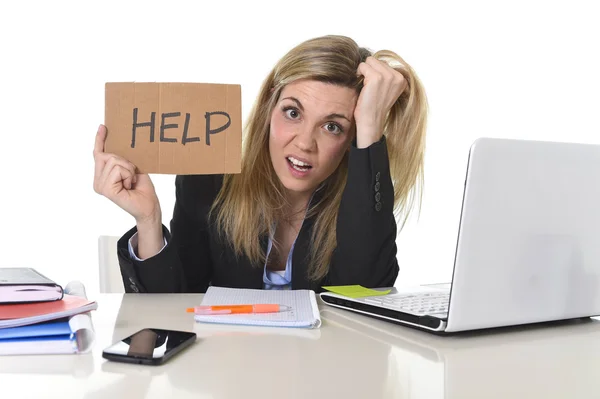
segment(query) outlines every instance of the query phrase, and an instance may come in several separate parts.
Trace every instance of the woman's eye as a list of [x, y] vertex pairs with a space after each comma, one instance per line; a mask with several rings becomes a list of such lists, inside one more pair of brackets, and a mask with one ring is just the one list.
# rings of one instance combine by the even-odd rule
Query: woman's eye
[[342, 133], [342, 129], [341, 128], [338, 124], [332, 123], [328, 123], [325, 125], [325, 129], [329, 132], [337, 135], [338, 134]]
[[286, 108], [284, 111], [286, 115], [289, 119], [297, 119], [299, 116], [299, 114], [297, 110], [293, 108]]

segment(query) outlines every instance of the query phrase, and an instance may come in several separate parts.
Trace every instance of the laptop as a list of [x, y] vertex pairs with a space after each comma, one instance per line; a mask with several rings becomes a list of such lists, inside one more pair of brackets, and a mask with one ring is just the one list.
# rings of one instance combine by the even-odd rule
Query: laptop
[[410, 288], [394, 287], [388, 295], [357, 298], [351, 298], [328, 292], [321, 293], [320, 298], [328, 305], [441, 334], [590, 317], [600, 315], [600, 145], [483, 137], [477, 140], [470, 146], [451, 283]]

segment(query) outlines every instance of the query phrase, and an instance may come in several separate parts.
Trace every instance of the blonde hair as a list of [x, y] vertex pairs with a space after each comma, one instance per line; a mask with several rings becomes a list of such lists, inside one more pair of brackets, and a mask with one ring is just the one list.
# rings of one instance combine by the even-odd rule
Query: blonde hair
[[[391, 51], [383, 50], [372, 54], [369, 50], [359, 47], [352, 39], [342, 36], [325, 36], [303, 42], [287, 53], [275, 66], [264, 81], [245, 127], [241, 174], [226, 175], [221, 189], [211, 209], [218, 232], [231, 243], [233, 250], [238, 257], [245, 254], [256, 267], [264, 265], [266, 255], [262, 249], [260, 237], [273, 236], [276, 223], [285, 217], [286, 203], [285, 189], [273, 169], [269, 152], [270, 117], [284, 86], [301, 79], [309, 79], [356, 89], [358, 93], [362, 87], [362, 77], [356, 73], [359, 64], [371, 55], [386, 62], [404, 76], [408, 83], [408, 87], [392, 107], [387, 117], [383, 133], [386, 137], [392, 181], [394, 186], [394, 214], [400, 217], [402, 228], [418, 197], [420, 205], [423, 180], [423, 164], [427, 110], [426, 96], [421, 83], [411, 67], [399, 56]], [[337, 245], [336, 234], [336, 223], [340, 204], [347, 177], [348, 151], [338, 167], [322, 185], [323, 194], [307, 211], [307, 217], [315, 217], [312, 233], [308, 267], [308, 279], [318, 281], [327, 274], [331, 257]]]

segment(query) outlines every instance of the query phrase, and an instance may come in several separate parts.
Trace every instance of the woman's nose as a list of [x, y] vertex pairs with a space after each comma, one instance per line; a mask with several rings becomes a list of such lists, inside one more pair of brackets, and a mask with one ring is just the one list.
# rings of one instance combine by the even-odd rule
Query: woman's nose
[[294, 142], [297, 147], [302, 151], [309, 152], [313, 151], [316, 147], [316, 143], [313, 129], [309, 128], [304, 128], [296, 131], [296, 136]]

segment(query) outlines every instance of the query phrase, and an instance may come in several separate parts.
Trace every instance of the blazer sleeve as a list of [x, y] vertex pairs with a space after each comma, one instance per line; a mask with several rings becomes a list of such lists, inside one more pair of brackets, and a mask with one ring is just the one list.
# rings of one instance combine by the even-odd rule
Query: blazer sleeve
[[208, 212], [222, 184], [222, 175], [178, 175], [175, 180], [176, 192], [176, 200], [172, 219], [170, 223], [170, 232], [163, 224], [163, 234], [167, 241], [166, 247], [158, 254], [142, 261], [132, 259], [129, 254], [128, 241], [137, 230], [136, 226], [123, 235], [118, 242], [117, 251], [125, 292], [170, 293], [195, 292], [205, 292], [210, 284], [212, 273], [212, 262], [210, 254], [210, 246], [208, 222]]
[[394, 285], [399, 272], [399, 267], [396, 256], [397, 251], [396, 242], [397, 225], [393, 212], [394, 195], [390, 172], [386, 139], [384, 135], [381, 140], [364, 149], [359, 149], [352, 145], [350, 150], [347, 181], [341, 200], [336, 227], [337, 246], [332, 257], [330, 268], [323, 285], [351, 285], [358, 284], [367, 287], [389, 287]]

